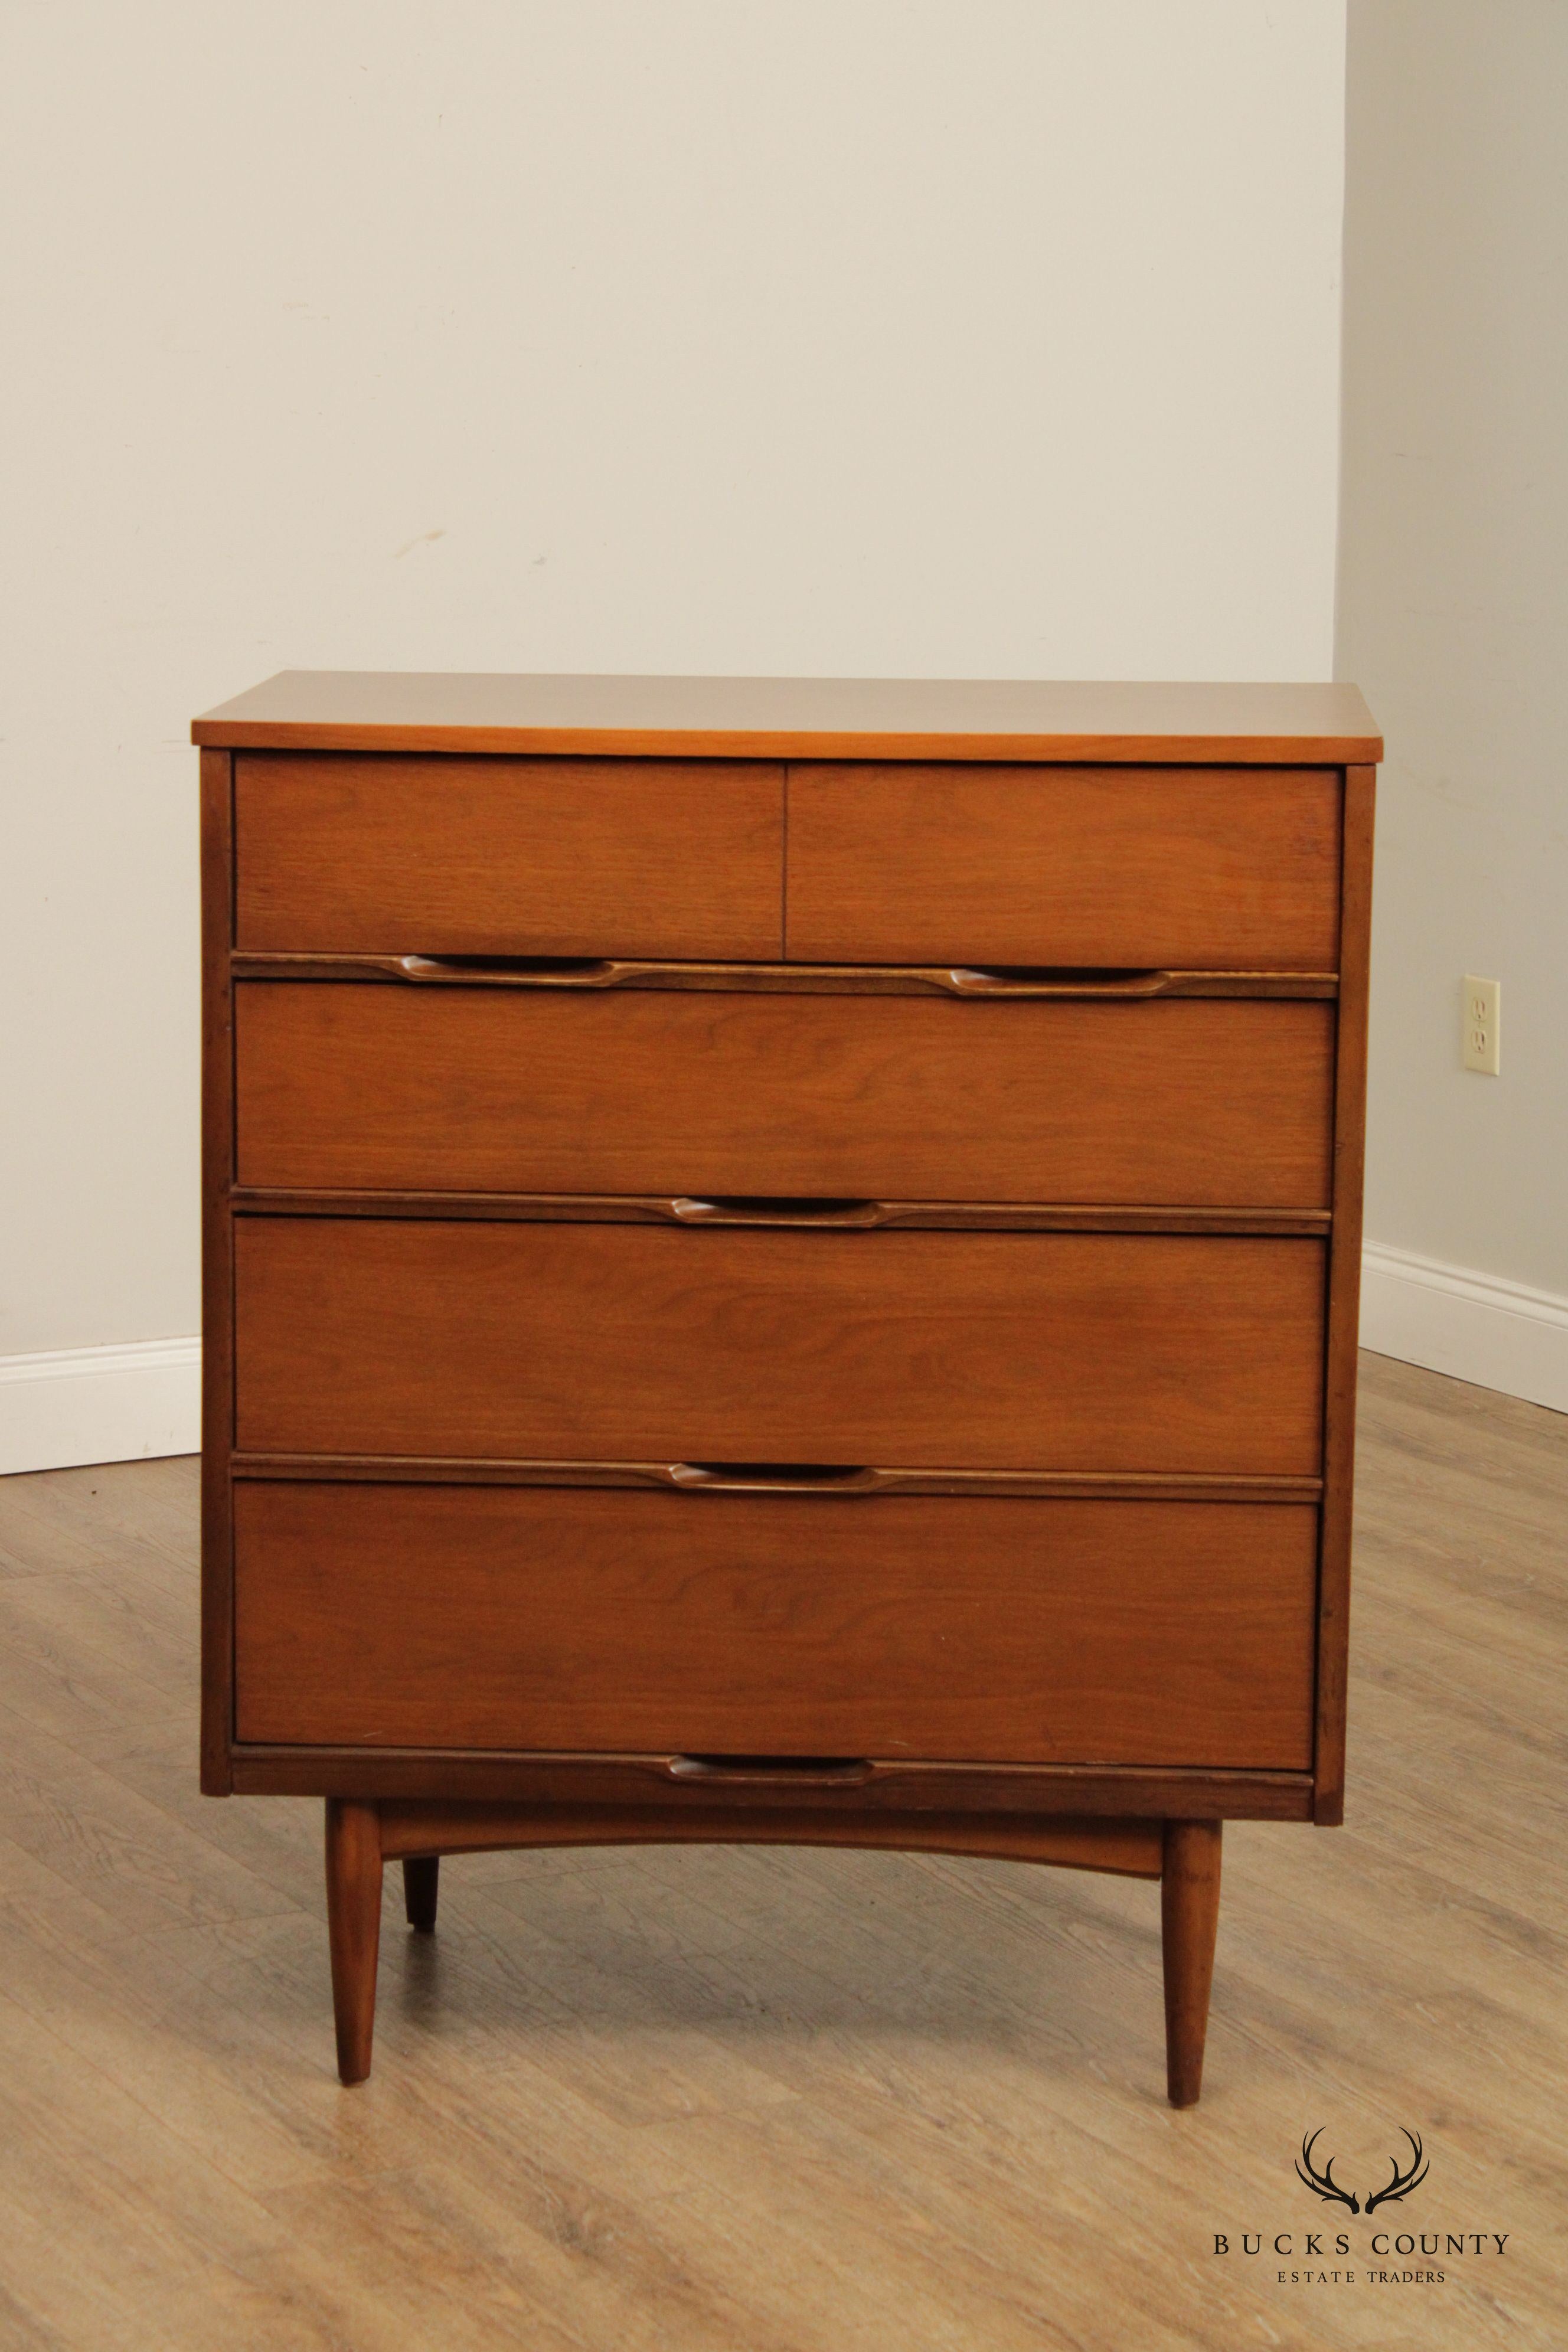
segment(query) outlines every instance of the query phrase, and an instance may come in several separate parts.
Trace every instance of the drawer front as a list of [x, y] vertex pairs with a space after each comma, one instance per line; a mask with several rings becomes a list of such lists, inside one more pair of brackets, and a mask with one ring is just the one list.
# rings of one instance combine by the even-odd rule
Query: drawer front
[[1333, 1008], [1326, 1003], [1173, 1000], [1145, 1003], [659, 992], [569, 993], [477, 988], [250, 982], [236, 990], [238, 1171], [242, 1184], [273, 1187], [710, 1195], [793, 1194], [882, 1199], [1320, 1207], [1329, 1202]]
[[1310, 1765], [1317, 1513], [1308, 1506], [735, 1496], [242, 1481], [235, 1496], [237, 1731], [242, 1741], [507, 1749], [594, 1749], [1304, 1769]]
[[237, 1444], [247, 1451], [586, 1460], [721, 1461], [1301, 1476], [1320, 1470], [1324, 1251], [1316, 1240], [1152, 1235], [795, 1231], [244, 1216], [236, 1230]]
[[782, 952], [783, 769], [753, 762], [239, 755], [236, 762], [237, 940], [251, 950], [771, 959]]
[[795, 960], [1211, 970], [1331, 971], [1337, 968], [1341, 782], [1338, 771], [1175, 770], [882, 766], [792, 767], [788, 795], [787, 955]]

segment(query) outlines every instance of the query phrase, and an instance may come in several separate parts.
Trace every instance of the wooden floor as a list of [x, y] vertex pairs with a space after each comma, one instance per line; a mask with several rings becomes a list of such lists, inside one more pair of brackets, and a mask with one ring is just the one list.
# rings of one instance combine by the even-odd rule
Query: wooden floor
[[[561, 1853], [447, 1863], [438, 1937], [409, 1938], [388, 1896], [375, 2076], [349, 2093], [334, 2078], [317, 1804], [195, 1794], [195, 1465], [169, 1461], [0, 1480], [0, 2347], [233, 2352], [405, 2347], [703, 2352], [1161, 2352], [1175, 2347], [1557, 2347], [1568, 2343], [1560, 2232], [1565, 2204], [1563, 1698], [1568, 1419], [1376, 1359], [1365, 1360], [1349, 1825], [1338, 1832], [1247, 1824], [1230, 1832], [1205, 2102], [1179, 2116], [1163, 2104], [1157, 1888], [1005, 1864], [738, 1849]], [[1280, 2283], [1309, 2231], [1369, 2232], [1504, 2233], [1505, 2252], [1385, 2263], [1390, 2272], [1441, 2269], [1444, 2282]], [[1339, 2179], [1379, 2186], [1405, 2125], [1426, 2138], [1429, 2180], [1368, 2223], [1317, 2203], [1292, 2173], [1302, 2134], [1321, 2125]]]

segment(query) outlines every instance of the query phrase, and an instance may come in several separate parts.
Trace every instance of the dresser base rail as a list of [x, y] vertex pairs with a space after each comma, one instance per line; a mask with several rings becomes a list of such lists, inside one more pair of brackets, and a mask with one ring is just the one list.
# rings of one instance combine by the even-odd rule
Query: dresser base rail
[[377, 1805], [384, 1857], [397, 1858], [553, 1846], [647, 1843], [725, 1843], [806, 1844], [942, 1853], [1030, 1861], [1148, 1878], [1159, 1878], [1162, 1868], [1161, 1824], [1156, 1821], [1095, 1817], [847, 1811], [801, 1804], [760, 1810], [680, 1807], [468, 1805], [416, 1801]]
[[[655, 1754], [574, 1754], [281, 1746], [240, 1743], [231, 1747], [228, 1783], [209, 1792], [354, 1799], [371, 1802], [419, 1800], [448, 1803], [514, 1804], [531, 1811], [557, 1806], [658, 1807], [683, 1813], [708, 1807], [760, 1809], [799, 1804], [802, 1789], [780, 1778], [691, 1777], [689, 1758]], [[936, 1763], [872, 1759], [853, 1780], [817, 1780], [809, 1790], [812, 1809], [837, 1812], [1164, 1819], [1311, 1821], [1314, 1785], [1309, 1772], [1065, 1764]]]
[[325, 1810], [328, 1915], [339, 2072], [345, 2085], [364, 2081], [371, 2068], [384, 1863], [403, 1861], [405, 1912], [410, 1930], [430, 1934], [437, 1924], [440, 1857], [456, 1853], [546, 1847], [662, 1843], [782, 1843], [927, 1853], [1030, 1862], [1161, 1881], [1168, 2099], [1177, 2107], [1194, 2105], [1200, 2094], [1218, 1910], [1222, 1827], [1216, 1820], [930, 1811], [900, 1814], [812, 1803], [743, 1810], [715, 1806], [468, 1803], [437, 1800], [386, 1801], [328, 1798]]

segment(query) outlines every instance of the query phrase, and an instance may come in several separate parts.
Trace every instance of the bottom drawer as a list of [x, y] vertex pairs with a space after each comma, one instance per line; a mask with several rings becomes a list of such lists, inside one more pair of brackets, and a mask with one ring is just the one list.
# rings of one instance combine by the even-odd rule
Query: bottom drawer
[[235, 1506], [237, 1735], [245, 1743], [531, 1750], [595, 1750], [1302, 1769], [1310, 1767], [1317, 1516], [1312, 1506], [1068, 1499], [680, 1494], [631, 1490], [259, 1481], [238, 1484]]

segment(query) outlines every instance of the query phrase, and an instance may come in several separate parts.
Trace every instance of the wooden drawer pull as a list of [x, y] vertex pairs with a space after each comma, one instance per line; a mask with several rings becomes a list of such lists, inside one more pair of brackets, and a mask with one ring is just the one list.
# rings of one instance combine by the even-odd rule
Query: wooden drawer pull
[[382, 982], [573, 992], [639, 990], [864, 996], [939, 994], [961, 999], [1144, 1000], [1152, 997], [1333, 997], [1338, 988], [1333, 970], [1160, 968], [773, 963], [583, 957], [256, 950], [241, 949], [232, 959], [233, 973], [241, 979]]
[[882, 1223], [889, 1213], [888, 1205], [875, 1201], [795, 1196], [731, 1196], [711, 1199], [678, 1196], [669, 1203], [676, 1220], [692, 1224], [780, 1225], [793, 1227], [865, 1228]]
[[877, 1469], [850, 1465], [785, 1463], [679, 1463], [668, 1466], [668, 1483], [684, 1491], [807, 1493], [873, 1492], [887, 1483], [887, 1474]]
[[407, 954], [377, 961], [396, 976], [416, 982], [590, 989], [610, 986], [626, 972], [626, 965], [603, 958], [436, 956]]
[[[679, 967], [650, 966], [618, 959], [527, 957], [432, 956], [415, 953], [374, 960], [395, 975], [415, 982], [597, 990], [624, 985], [660, 972], [673, 978], [684, 977]], [[1151, 997], [1169, 992], [1180, 976], [1167, 970], [1053, 967], [950, 968], [910, 975], [959, 997]], [[726, 975], [732, 986], [748, 977], [743, 971]], [[860, 977], [852, 968], [846, 977]]]
[[1178, 975], [1168, 970], [1054, 967], [1000, 967], [985, 969], [957, 967], [946, 975], [952, 992], [961, 996], [1036, 996], [1059, 998], [1152, 997], [1164, 993], [1176, 985]]
[[670, 1779], [749, 1784], [763, 1783], [816, 1786], [863, 1783], [872, 1776], [872, 1764], [865, 1759], [780, 1756], [705, 1755], [676, 1755], [668, 1759], [666, 1769]]

